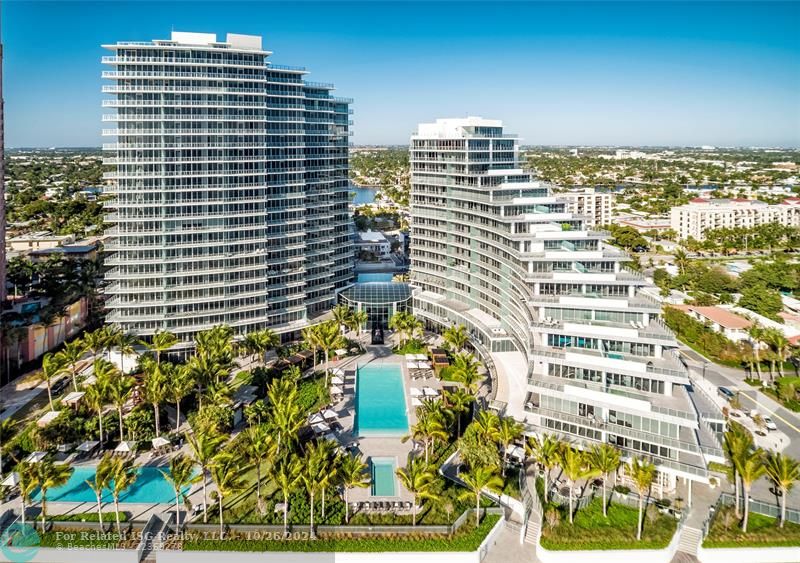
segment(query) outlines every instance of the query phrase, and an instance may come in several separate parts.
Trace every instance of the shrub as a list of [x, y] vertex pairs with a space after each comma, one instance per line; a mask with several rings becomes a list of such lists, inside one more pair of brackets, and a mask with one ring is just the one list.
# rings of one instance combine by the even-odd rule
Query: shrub
[[622, 495], [628, 495], [631, 491], [632, 490], [628, 487], [623, 485], [616, 485], [613, 490], [618, 493]]

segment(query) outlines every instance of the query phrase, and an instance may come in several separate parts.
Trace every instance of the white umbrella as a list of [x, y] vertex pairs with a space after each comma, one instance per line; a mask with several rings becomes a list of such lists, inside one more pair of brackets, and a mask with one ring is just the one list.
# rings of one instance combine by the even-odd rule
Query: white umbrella
[[344, 381], [341, 377], [337, 376], [333, 376], [331, 379], [331, 383], [334, 385], [343, 385]]
[[341, 348], [335, 350], [335, 354], [338, 356], [343, 356], [347, 354], [347, 350], [345, 349], [341, 349]]
[[114, 451], [119, 452], [129, 452], [133, 451], [134, 447], [134, 442], [128, 441], [121, 441]]
[[421, 400], [415, 397], [412, 397], [411, 402], [413, 404], [411, 405], [416, 407], [423, 406], [423, 404]]
[[0, 484], [0, 486], [9, 487], [13, 487], [19, 484], [19, 474], [16, 472], [11, 472]]
[[431, 365], [429, 362], [425, 361], [419, 361], [418, 364], [419, 369], [431, 369]]
[[166, 439], [162, 437], [157, 437], [153, 439], [152, 439], [151, 443], [154, 448], [160, 448], [166, 446], [170, 444], [169, 440]]
[[343, 395], [343, 392], [341, 388], [337, 386], [332, 386], [329, 388], [330, 394], [335, 395]]
[[322, 413], [322, 417], [327, 421], [328, 420], [334, 420], [338, 419], [339, 415], [334, 411], [331, 409], [327, 409]]
[[406, 363], [408, 370], [414, 370], [419, 369], [419, 364], [415, 361], [410, 361]]
[[424, 361], [428, 360], [428, 356], [425, 354], [415, 354], [414, 357], [415, 355], [414, 359], [418, 361]]
[[405, 359], [408, 361], [412, 361], [416, 360], [416, 354], [405, 354]]
[[38, 463], [44, 460], [47, 456], [47, 452], [41, 451], [33, 451], [25, 460], [26, 462], [31, 463]]
[[511, 444], [506, 449], [506, 453], [509, 457], [514, 458], [520, 461], [524, 461], [524, 452], [523, 448], [517, 445]]
[[330, 370], [331, 374], [335, 376], [343, 376], [344, 374], [343, 370], [340, 368], [337, 367]]
[[415, 387], [411, 387], [410, 390], [410, 395], [413, 397], [420, 397], [424, 395], [424, 392], [420, 389]]
[[319, 413], [315, 413], [309, 417], [309, 424], [313, 425], [321, 423], [324, 423], [324, 420], [323, 416]]
[[99, 441], [85, 441], [79, 445], [76, 449], [82, 452], [88, 452], [93, 450], [99, 445]]
[[331, 431], [331, 429], [329, 425], [323, 422], [324, 423], [319, 423], [312, 425], [312, 429], [315, 433], [316, 434], [325, 434]]
[[430, 387], [425, 387], [424, 386], [423, 391], [426, 397], [427, 396], [434, 397], [439, 396], [439, 392], [436, 390]]

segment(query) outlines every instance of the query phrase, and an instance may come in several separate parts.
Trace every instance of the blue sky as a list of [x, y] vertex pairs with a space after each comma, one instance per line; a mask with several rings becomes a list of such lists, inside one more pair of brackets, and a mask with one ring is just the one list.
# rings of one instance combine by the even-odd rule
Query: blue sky
[[2, 7], [5, 56], [6, 141], [8, 146], [95, 146], [101, 144], [101, 56], [108, 53], [99, 47], [104, 43], [169, 37], [170, 30], [261, 34], [274, 62], [306, 66], [311, 72], [307, 79], [335, 83], [338, 95], [354, 98], [354, 143], [405, 144], [418, 122], [469, 114], [504, 119], [509, 130], [519, 133], [527, 144], [691, 145], [800, 146], [800, 3], [745, 2], [685, 3], [659, 2], [381, 2], [175, 2], [45, 2], [6, 0]]

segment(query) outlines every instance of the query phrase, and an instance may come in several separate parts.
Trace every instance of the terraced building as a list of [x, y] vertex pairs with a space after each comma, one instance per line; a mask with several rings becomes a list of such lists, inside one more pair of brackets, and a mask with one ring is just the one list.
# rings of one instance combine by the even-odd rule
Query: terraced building
[[116, 169], [105, 177], [114, 181], [107, 217], [108, 322], [124, 330], [147, 336], [159, 329], [171, 330], [188, 343], [196, 332], [224, 322], [240, 333], [263, 328], [289, 333], [305, 326], [309, 318], [333, 306], [337, 290], [351, 284], [354, 259], [348, 185], [349, 100], [331, 96], [332, 85], [304, 81], [305, 68], [273, 65], [260, 37], [229, 34], [222, 42], [213, 34], [173, 32], [170, 39], [104, 45], [114, 53], [102, 62], [115, 68], [102, 74], [114, 82], [102, 91], [113, 96], [102, 103], [116, 113], [103, 116], [103, 121], [116, 122], [116, 128], [102, 130], [117, 141], [103, 147], [113, 155], [105, 161]]
[[675, 487], [677, 477], [707, 482], [706, 458], [701, 443], [713, 457], [721, 456], [712, 429], [699, 420], [698, 411], [714, 408], [693, 395], [687, 370], [676, 353], [677, 341], [659, 318], [660, 304], [638, 291], [649, 283], [639, 274], [624, 267], [630, 257], [603, 242], [607, 234], [586, 229], [588, 218], [568, 212], [568, 203], [551, 194], [551, 188], [521, 169], [518, 138], [504, 133], [501, 121], [472, 117], [421, 124], [411, 139], [412, 286], [414, 312], [434, 329], [460, 323], [467, 327], [474, 345], [496, 372], [496, 407], [526, 423], [530, 432], [552, 432], [581, 445], [610, 441], [628, 455], [648, 456], [659, 466], [659, 482], [666, 490]]

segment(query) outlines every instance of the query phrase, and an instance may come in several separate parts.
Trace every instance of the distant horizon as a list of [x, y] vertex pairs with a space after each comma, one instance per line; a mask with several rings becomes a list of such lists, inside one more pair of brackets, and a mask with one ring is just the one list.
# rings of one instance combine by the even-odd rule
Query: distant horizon
[[353, 98], [354, 143], [369, 145], [401, 145], [407, 143], [418, 123], [449, 116], [476, 115], [503, 120], [506, 128], [530, 146], [677, 146], [800, 147], [800, 38], [794, 23], [800, 20], [800, 2], [753, 1], [731, 2], [415, 2], [411, 1], [339, 2], [198, 2], [189, 11], [187, 2], [51, 2], [33, 1], [2, 3], [7, 145], [16, 147], [95, 146], [103, 142], [102, 99], [104, 44], [168, 38], [171, 30], [261, 35], [272, 62], [306, 66], [309, 80], [335, 83], [336, 95]]

